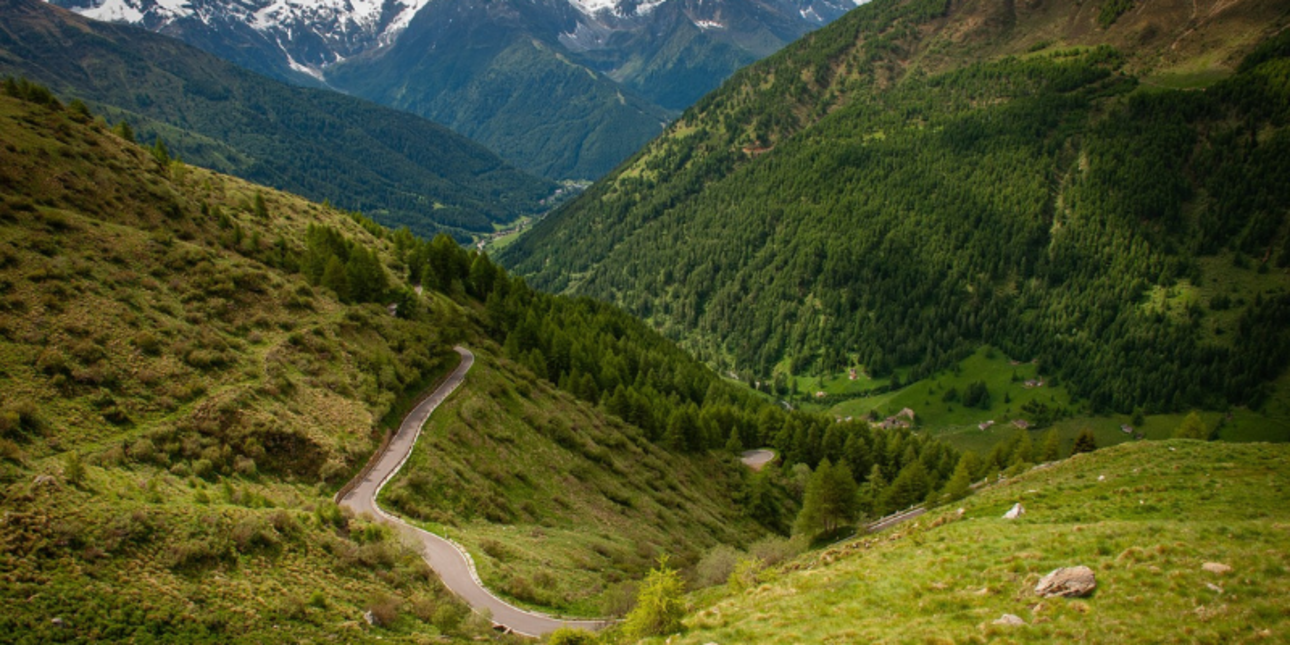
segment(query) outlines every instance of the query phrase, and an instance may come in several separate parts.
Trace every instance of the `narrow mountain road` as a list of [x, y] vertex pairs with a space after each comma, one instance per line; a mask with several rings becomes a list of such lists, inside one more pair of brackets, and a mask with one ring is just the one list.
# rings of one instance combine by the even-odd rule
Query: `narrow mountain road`
[[872, 523], [867, 526], [867, 533], [873, 533], [878, 532], [919, 516], [925, 513], [927, 510], [921, 507], [917, 507], [881, 518]]
[[468, 553], [455, 543], [409, 524], [380, 508], [376, 500], [382, 488], [399, 470], [408, 459], [423, 427], [430, 415], [464, 380], [474, 361], [473, 353], [462, 347], [456, 347], [462, 359], [459, 365], [434, 392], [415, 407], [404, 419], [397, 432], [376, 463], [338, 503], [360, 515], [366, 513], [390, 527], [412, 544], [419, 545], [423, 558], [438, 574], [446, 587], [462, 598], [477, 612], [488, 611], [495, 624], [521, 635], [537, 637], [564, 626], [592, 630], [596, 630], [606, 625], [607, 621], [589, 620], [565, 620], [521, 609], [507, 603], [491, 593], [483, 586]]

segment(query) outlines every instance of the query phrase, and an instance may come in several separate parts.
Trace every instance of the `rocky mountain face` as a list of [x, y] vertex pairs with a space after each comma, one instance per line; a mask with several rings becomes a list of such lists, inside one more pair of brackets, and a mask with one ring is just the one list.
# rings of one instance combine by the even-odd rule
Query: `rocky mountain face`
[[854, 8], [855, 0], [373, 0], [308, 2], [299, 0], [51, 0], [95, 19], [133, 23], [183, 40], [260, 73], [299, 84], [324, 85], [437, 120], [485, 144], [523, 168], [551, 178], [594, 178], [605, 174], [660, 131], [665, 123], [737, 70]]

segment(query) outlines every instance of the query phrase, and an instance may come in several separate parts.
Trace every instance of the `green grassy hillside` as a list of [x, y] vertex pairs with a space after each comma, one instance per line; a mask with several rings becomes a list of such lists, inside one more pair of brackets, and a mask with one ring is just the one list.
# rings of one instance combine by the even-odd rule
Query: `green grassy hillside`
[[[0, 489], [3, 592], [8, 607], [0, 627], [12, 642], [257, 642], [286, 635], [307, 641], [342, 632], [352, 641], [373, 637], [361, 615], [371, 607], [404, 607], [388, 637], [439, 629], [458, 634], [464, 612], [422, 563], [379, 528], [341, 515], [328, 496], [371, 454], [377, 423], [402, 392], [452, 367], [445, 339], [422, 320], [395, 319], [379, 305], [348, 305], [284, 267], [304, 252], [301, 243], [308, 224], [323, 224], [385, 254], [391, 246], [371, 222], [224, 176], [160, 159], [117, 137], [76, 109], [0, 97], [0, 258], [4, 309], [0, 319], [0, 381], [5, 394], [0, 416]], [[46, 103], [50, 95], [23, 86], [29, 98]]]
[[389, 507], [459, 541], [471, 551], [485, 584], [516, 601], [569, 615], [596, 616], [622, 614], [630, 605], [632, 585], [666, 552], [683, 567], [694, 564], [702, 553], [719, 543], [744, 546], [766, 532], [732, 500], [743, 497], [746, 468], [726, 454], [681, 458], [654, 445], [646, 434], [557, 389], [519, 365], [490, 357], [475, 364], [462, 392], [444, 405], [427, 426], [406, 470], [385, 489], [382, 497]]
[[[361, 466], [410, 401], [455, 365], [454, 342], [475, 347], [479, 361], [467, 384], [436, 417], [412, 465], [388, 492], [392, 506], [447, 530], [475, 550], [485, 579], [520, 601], [569, 612], [621, 611], [631, 600], [629, 583], [663, 550], [687, 563], [716, 543], [744, 544], [765, 533], [792, 504], [780, 489], [765, 491], [769, 520], [744, 510], [741, 465], [706, 448], [713, 436], [683, 401], [709, 401], [704, 415], [749, 415], [711, 372], [626, 315], [601, 305], [536, 294], [442, 235], [431, 243], [388, 231], [366, 218], [184, 164], [121, 139], [80, 105], [62, 106], [43, 86], [10, 81], [0, 96], [0, 454], [0, 593], [11, 610], [0, 618], [0, 630], [17, 641], [260, 642], [272, 639], [418, 642], [443, 636], [462, 640], [491, 631], [442, 588], [420, 560], [376, 524], [341, 513], [330, 498]], [[595, 406], [601, 386], [618, 395], [625, 407]], [[419, 297], [404, 276], [418, 275], [427, 288]], [[562, 321], [560, 336], [536, 322]]]
[[[1079, 456], [995, 485], [962, 502], [963, 514], [947, 507], [887, 533], [846, 541], [761, 574], [759, 582], [739, 592], [722, 588], [693, 595], [685, 632], [671, 643], [930, 642], [1273, 642], [1290, 627], [1284, 608], [1290, 600], [1286, 533], [1290, 518], [1283, 500], [1290, 450], [1284, 445], [1168, 441], [1130, 444]], [[1056, 568], [1081, 565], [1094, 569], [1098, 588], [1089, 598], [1037, 598], [1033, 590], [1038, 579]], [[1027, 512], [1018, 520], [1002, 520], [1003, 513], [1019, 501]], [[993, 624], [1004, 614], [1015, 614], [1027, 624], [1016, 627]], [[1201, 568], [1210, 561], [1232, 567], [1229, 573], [1212, 573]]]
[[[1263, 406], [1290, 358], [1286, 311], [1290, 304], [1290, 221], [1286, 220], [1285, 85], [1287, 12], [1283, 3], [1152, 3], [1103, 21], [1088, 5], [877, 0], [740, 74], [694, 107], [628, 164], [537, 225], [500, 256], [543, 288], [597, 297], [627, 307], [719, 368], [749, 381], [774, 382], [774, 374], [832, 377], [855, 366], [880, 380], [896, 371], [906, 384], [943, 372], [988, 344], [1057, 378], [1089, 413], [1173, 413], [1196, 407]], [[1159, 79], [1167, 71], [1211, 66], [1226, 72], [1201, 92]]]
[[0, 74], [21, 75], [49, 86], [66, 99], [81, 98], [113, 122], [128, 121], [141, 141], [150, 144], [161, 137], [173, 153], [188, 162], [350, 209], [360, 209], [390, 227], [408, 226], [424, 237], [448, 229], [460, 237], [492, 231], [494, 223], [507, 223], [544, 210], [539, 202], [556, 190], [553, 184], [519, 171], [479, 145], [424, 119], [330, 91], [295, 87], [264, 78], [176, 40], [131, 27], [92, 21], [37, 0], [2, 0], [0, 7], [6, 18], [0, 29]]

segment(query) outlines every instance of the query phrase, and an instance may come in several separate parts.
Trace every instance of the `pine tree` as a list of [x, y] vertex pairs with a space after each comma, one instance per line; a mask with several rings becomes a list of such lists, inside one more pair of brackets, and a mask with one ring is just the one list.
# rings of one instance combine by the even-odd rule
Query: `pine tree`
[[1013, 450], [1010, 465], [1020, 465], [1033, 463], [1034, 459], [1034, 447], [1032, 438], [1027, 430], [1019, 429], [1014, 439], [1015, 448]]
[[1097, 450], [1096, 439], [1092, 430], [1087, 428], [1080, 431], [1073, 444], [1071, 453], [1072, 455], [1082, 453], [1091, 452]]
[[725, 450], [733, 454], [738, 455], [742, 453], [744, 449], [738, 428], [732, 428], [725, 446]]
[[473, 296], [480, 299], [485, 299], [492, 290], [497, 271], [485, 253], [478, 253], [472, 262], [469, 270], [468, 289]]
[[953, 474], [944, 488], [943, 495], [947, 501], [955, 501], [968, 496], [971, 492], [971, 485], [974, 475], [973, 471], [974, 463], [980, 461], [972, 451], [966, 451], [960, 458]]
[[806, 535], [815, 535], [822, 532], [831, 532], [855, 520], [857, 510], [857, 487], [848, 467], [843, 463], [833, 466], [828, 459], [824, 459], [819, 464], [807, 484], [802, 507], [794, 527], [796, 533]]
[[127, 121], [122, 120], [116, 125], [112, 131], [120, 138], [130, 143], [135, 143], [136, 141], [134, 131]]
[[262, 192], [256, 191], [253, 208], [255, 217], [261, 220], [267, 220], [269, 216]]
[[882, 502], [886, 492], [887, 483], [879, 464], [874, 464], [860, 489], [859, 500], [861, 511], [870, 516], [877, 516], [883, 513]]
[[341, 301], [349, 301], [349, 286], [345, 266], [338, 257], [333, 255], [328, 259], [320, 280], [321, 285], [332, 290]]
[[388, 279], [380, 262], [374, 252], [359, 246], [355, 246], [345, 266], [345, 271], [348, 283], [351, 300], [357, 302], [373, 302], [381, 300], [388, 289]]
[[682, 411], [678, 409], [673, 411], [669, 417], [667, 428], [663, 437], [663, 442], [666, 447], [675, 451], [686, 451], [688, 447], [686, 423]]
[[169, 165], [171, 159], [167, 148], [162, 139], [158, 137], [155, 142], [154, 146], [152, 147], [151, 152], [154, 158], [163, 168]]
[[848, 465], [854, 473], [868, 473], [873, 465], [868, 444], [864, 436], [857, 429], [848, 433], [843, 450]]
[[1046, 462], [1056, 461], [1061, 458], [1061, 452], [1060, 437], [1056, 429], [1051, 429], [1046, 433], [1041, 452], [1041, 461]]
[[883, 512], [888, 512], [903, 509], [922, 502], [926, 497], [930, 489], [930, 482], [925, 468], [920, 460], [915, 460], [903, 468], [888, 488], [883, 498]]

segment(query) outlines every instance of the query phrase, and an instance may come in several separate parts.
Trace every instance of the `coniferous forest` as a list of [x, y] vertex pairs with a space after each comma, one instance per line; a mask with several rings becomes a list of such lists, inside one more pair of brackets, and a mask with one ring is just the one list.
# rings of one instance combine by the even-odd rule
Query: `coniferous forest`
[[[940, 495], [959, 460], [959, 453], [938, 440], [912, 432], [908, 427], [872, 428], [866, 420], [840, 422], [832, 417], [789, 410], [721, 377], [641, 321], [608, 304], [589, 298], [569, 298], [536, 291], [492, 262], [487, 255], [462, 249], [446, 235], [421, 241], [405, 230], [392, 234], [397, 255], [424, 286], [458, 299], [483, 303], [482, 324], [507, 357], [565, 391], [645, 431], [650, 440], [670, 450], [689, 454], [767, 446], [776, 450], [784, 464], [815, 468], [824, 460], [847, 466], [854, 480], [866, 484], [863, 511], [876, 517]], [[787, 532], [795, 504], [776, 493], [778, 474], [767, 472], [752, 481], [743, 499], [749, 513], [773, 531]], [[1037, 455], [1019, 453], [1010, 445], [973, 464], [973, 479], [1008, 467], [1018, 459], [1031, 464]]]
[[[1259, 405], [1290, 358], [1290, 297], [1282, 287], [1247, 298], [1226, 295], [1152, 306], [1152, 294], [1188, 291], [1213, 279], [1202, 268], [1205, 259], [1220, 256], [1259, 272], [1283, 272], [1290, 263], [1290, 227], [1284, 205], [1290, 201], [1290, 137], [1285, 89], [1290, 37], [1283, 33], [1249, 55], [1234, 75], [1203, 90], [1168, 90], [1145, 86], [1124, 70], [1125, 56], [1111, 47], [1060, 49], [966, 65], [941, 74], [911, 72], [896, 82], [882, 82], [883, 61], [908, 38], [908, 29], [943, 2], [875, 5], [864, 27], [882, 35], [842, 56], [849, 35], [836, 33], [791, 53], [819, 79], [862, 59], [872, 72], [851, 85], [774, 77], [771, 91], [749, 91], [739, 77], [694, 108], [630, 165], [545, 221], [501, 258], [540, 286], [618, 302], [713, 363], [750, 379], [767, 379], [780, 368], [797, 374], [834, 372], [859, 363], [878, 376], [904, 366], [911, 380], [928, 376], [989, 343], [1057, 375], [1096, 412]], [[598, 232], [572, 247], [562, 242], [588, 228]], [[809, 126], [799, 123], [804, 109], [818, 110]], [[839, 107], [838, 86], [856, 90]], [[784, 83], [803, 86], [797, 91], [773, 92]]]

